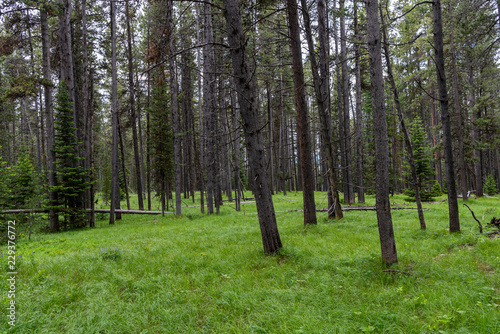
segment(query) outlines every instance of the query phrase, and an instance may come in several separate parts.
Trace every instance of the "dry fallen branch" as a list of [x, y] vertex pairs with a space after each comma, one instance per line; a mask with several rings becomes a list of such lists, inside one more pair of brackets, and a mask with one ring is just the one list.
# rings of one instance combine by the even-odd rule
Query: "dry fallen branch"
[[473, 217], [477, 222], [479, 226], [479, 231], [481, 235], [483, 232], [483, 228], [481, 223], [476, 217], [474, 213], [470, 207], [466, 204], [464, 203], [463, 205], [467, 207], [470, 211]]

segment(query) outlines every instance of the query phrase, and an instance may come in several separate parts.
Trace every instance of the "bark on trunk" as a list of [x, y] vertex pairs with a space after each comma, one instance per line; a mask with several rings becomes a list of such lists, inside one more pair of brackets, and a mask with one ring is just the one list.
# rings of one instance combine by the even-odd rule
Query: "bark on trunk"
[[[197, 155], [199, 164], [198, 167], [199, 178], [200, 200], [200, 210], [203, 215], [205, 211], [205, 205], [204, 201], [205, 195], [205, 189], [204, 171], [206, 166], [204, 156], [205, 156], [204, 125], [203, 107], [202, 103], [198, 103], [199, 113], [199, 151]], [[197, 17], [196, 24], [197, 40], [200, 42], [204, 42], [205, 38], [200, 36], [200, 30], [199, 23], [201, 19], [201, 12], [200, 7], [196, 3], [196, 9]], [[200, 97], [202, 94], [202, 83], [201, 76], [198, 76], [198, 93]], [[200, 53], [199, 48], [197, 51], [197, 63], [201, 65]], [[205, 53], [205, 48], [203, 48], [203, 52]]]
[[[51, 230], [55, 231], [59, 230], [59, 224], [58, 215], [54, 207], [57, 205], [58, 197], [55, 188], [57, 184], [56, 178], [56, 174], [55, 139], [54, 120], [52, 98], [52, 89], [51, 85], [47, 84], [44, 87], [45, 117], [46, 117], [47, 144], [48, 185], [49, 187], [49, 225]], [[48, 14], [46, 10], [41, 10], [40, 13], [41, 26], [42, 44], [43, 72], [44, 78], [47, 82], [51, 82], [50, 49], [49, 35], [48, 18]]]
[[365, 201], [363, 173], [363, 150], [362, 127], [363, 125], [362, 116], [361, 78], [360, 49], [361, 37], [359, 33], [358, 17], [357, 12], [357, 0], [354, 0], [354, 25], [355, 41], [354, 47], [355, 51], [356, 85], [356, 137], [357, 171], [358, 203], [364, 203]]
[[182, 176], [181, 161], [181, 129], [179, 115], [177, 78], [176, 71], [176, 63], [174, 37], [173, 28], [174, 30], [173, 21], [173, 4], [172, 0], [167, 0], [166, 3], [167, 7], [166, 11], [167, 15], [166, 20], [166, 29], [168, 32], [168, 43], [169, 45], [168, 50], [170, 77], [171, 103], [172, 111], [173, 128], [174, 136], [174, 169], [175, 177], [174, 175], [175, 183], [175, 208], [176, 216], [181, 216], [182, 214], [181, 206], [182, 202], [181, 193]]
[[193, 204], [195, 201], [194, 189], [195, 183], [195, 167], [193, 164], [193, 155], [195, 142], [194, 137], [194, 129], [193, 100], [192, 70], [192, 66], [194, 66], [193, 57], [191, 52], [187, 51], [181, 54], [182, 72], [182, 106], [186, 128], [186, 139], [185, 143], [186, 147], [186, 162], [188, 171], [187, 174], [189, 179], [188, 181], [187, 190], [192, 198]]
[[[115, 2], [114, 0], [110, 0], [110, 4], [111, 8], [110, 12], [111, 18], [111, 51], [112, 59], [111, 57], [112, 77], [111, 107], [112, 129], [112, 169], [111, 192], [111, 200], [109, 224], [114, 224], [115, 220], [115, 209], [120, 209], [119, 169], [118, 134], [118, 111], [117, 88], [117, 75], [116, 52], [116, 13]], [[116, 213], [116, 219], [121, 219], [121, 214]]]
[[132, 43], [132, 34], [130, 24], [129, 0], [125, 2], [126, 25], [127, 33], [127, 38], [128, 74], [129, 94], [130, 112], [132, 128], [133, 145], [136, 180], [139, 210], [144, 210], [142, 187], [141, 164], [138, 141], [137, 128], [137, 119], [135, 103], [135, 92], [134, 75], [133, 66]]
[[308, 120], [308, 109], [305, 97], [305, 86], [300, 39], [300, 32], [296, 0], [287, 0], [287, 8], [290, 36], [290, 42], [295, 92], [295, 104], [297, 111], [297, 122], [300, 152], [304, 213], [304, 224], [317, 224], [314, 195], [314, 179], [311, 152], [310, 147], [311, 143]]
[[[89, 112], [89, 107], [88, 90], [89, 92], [88, 78], [89, 74], [88, 65], [87, 18], [86, 13], [86, 0], [82, 0], [81, 6], [82, 18], [82, 41], [83, 43], [82, 48], [83, 57], [82, 93], [83, 128], [84, 150], [84, 167], [87, 172], [86, 173], [85, 182], [90, 183], [93, 181], [93, 175], [91, 165], [92, 156], [91, 143], [92, 133], [93, 129], [91, 119], [92, 118]], [[93, 187], [92, 184], [85, 192], [85, 208], [89, 208], [93, 209], [94, 197]], [[95, 227], [95, 212], [92, 210], [87, 213], [87, 218], [89, 221], [89, 227]]]
[[349, 83], [349, 76], [347, 64], [347, 50], [346, 41], [347, 41], [345, 25], [345, 15], [344, 0], [340, 0], [340, 9], [341, 13], [340, 20], [340, 33], [341, 37], [340, 41], [341, 51], [342, 83], [343, 119], [343, 129], [345, 145], [345, 174], [346, 178], [345, 185], [345, 189], [344, 204], [351, 204], [355, 202], [353, 187], [352, 168], [351, 139], [350, 124], [349, 101], [350, 92]]
[[224, 13], [226, 21], [226, 28], [228, 36], [228, 41], [231, 48], [231, 54], [233, 73], [238, 96], [243, 127], [245, 134], [249, 163], [253, 171], [254, 181], [254, 189], [258, 215], [264, 249], [267, 254], [275, 253], [281, 249], [282, 245], [278, 231], [268, 176], [266, 170], [265, 153], [260, 131], [261, 127], [258, 121], [258, 110], [257, 95], [255, 79], [247, 63], [246, 56], [246, 39], [243, 32], [238, 4], [238, 0], [224, 0]]
[[481, 151], [476, 147], [480, 142], [481, 137], [480, 135], [480, 131], [477, 125], [477, 120], [481, 118], [481, 112], [479, 108], [476, 112], [474, 110], [476, 103], [474, 73], [471, 57], [470, 55], [466, 55], [467, 64], [468, 70], [468, 82], [470, 87], [469, 100], [469, 109], [472, 110], [472, 131], [474, 143], [474, 156], [475, 160], [474, 164], [475, 180], [475, 197], [481, 197], [484, 195], [481, 161]]
[[59, 0], [63, 8], [63, 12], [61, 16], [59, 16], [59, 25], [58, 32], [60, 63], [60, 78], [66, 81], [70, 95], [70, 98], [72, 102], [73, 114], [73, 119], [77, 141], [79, 140], [78, 130], [79, 128], [79, 118], [78, 111], [76, 107], [75, 94], [74, 65], [73, 59], [71, 31], [71, 15], [72, 9], [71, 0]]
[[380, 28], [378, 14], [378, 0], [366, 0], [368, 44], [373, 111], [373, 116], [375, 144], [376, 176], [376, 203], [378, 226], [381, 246], [382, 258], [385, 263], [389, 265], [397, 262], [397, 254], [392, 221], [389, 196], [389, 157], [388, 138], [385, 105], [382, 66]]
[[206, 44], [203, 48], [203, 112], [204, 120], [205, 154], [204, 160], [207, 174], [206, 190], [207, 206], [207, 211], [209, 215], [214, 213], [214, 186], [215, 182], [214, 178], [215, 170], [215, 156], [213, 120], [215, 97], [214, 87], [215, 83], [215, 56], [213, 42], [212, 18], [210, 10], [210, 6], [207, 2], [204, 6], [204, 40]]
[[[456, 132], [458, 143], [459, 171], [461, 192], [463, 201], [467, 201], [468, 194], [467, 187], [467, 183], [466, 168], [464, 152], [464, 141], [463, 134], [462, 115], [460, 101], [460, 95], [458, 77], [456, 62], [456, 49], [454, 41], [454, 30], [453, 25], [450, 25], [451, 30], [450, 35], [452, 70], [453, 98], [454, 103], [455, 123]], [[450, 15], [451, 13], [451, 6], [449, 6]]]
[[[339, 135], [340, 163], [341, 169], [340, 173], [342, 181], [341, 183], [344, 199], [344, 203], [348, 203], [346, 198], [347, 194], [347, 175], [345, 153], [346, 149], [345, 148], [344, 119], [342, 93], [341, 66], [341, 56], [339, 50], [339, 35], [337, 23], [337, 19], [334, 19], [333, 26], [333, 32], [335, 43], [335, 55], [336, 78], [336, 89], [337, 99], [336, 97], [338, 115], [339, 123]], [[333, 8], [336, 9], [336, 0], [334, 0], [333, 4]]]
[[123, 140], [123, 137], [125, 137], [124, 133], [124, 129], [121, 124], [121, 117], [118, 112], [117, 118], [118, 126], [118, 133], [119, 141], [121, 156], [121, 161], [123, 177], [123, 184], [126, 197], [127, 209], [131, 210], [129, 191], [127, 177], [127, 172], [125, 162], [125, 152]]
[[[302, 10], [307, 41], [308, 45], [315, 92], [320, 122], [320, 129], [323, 140], [323, 144], [327, 158], [330, 193], [333, 198], [332, 208], [329, 207], [328, 215], [337, 219], [342, 219], [343, 215], [337, 189], [337, 181], [335, 177], [335, 171], [334, 152], [331, 132], [331, 123], [328, 114], [328, 109], [327, 104], [329, 100], [329, 95], [328, 90], [321, 86], [327, 85], [327, 69], [324, 68], [325, 63], [322, 63], [324, 77], [323, 75], [321, 79], [318, 73], [318, 66], [314, 52], [314, 42], [312, 37], [310, 19], [307, 10], [306, 0], [301, 0]], [[321, 2], [323, 11], [322, 15], [324, 20], [324, 0], [318, 1], [318, 13], [320, 11]], [[322, 47], [326, 49], [326, 45]], [[324, 22], [321, 24], [324, 26]]]
[[443, 144], [444, 148], [447, 189], [449, 212], [449, 226], [450, 232], [456, 232], [460, 231], [457, 195], [455, 180], [455, 176], [451, 132], [451, 126], [448, 102], [448, 97], [446, 83], [446, 78], [444, 61], [443, 40], [443, 35], [441, 9], [441, 0], [433, 0], [434, 38], [435, 60], [437, 80], [439, 92], [439, 96], [441, 111], [441, 116], [443, 131]]
[[[151, 85], [150, 70], [147, 73], [147, 102], [146, 125], [146, 186], [147, 194], [148, 210], [151, 210], [152, 203], [151, 202], [151, 168], [150, 145], [150, 118], [151, 96]], [[151, 63], [149, 62], [150, 56], [150, 28], [149, 11], [148, 7], [147, 14], [147, 56], [148, 61], [147, 63], [149, 69]]]
[[424, 217], [420, 193], [420, 188], [421, 186], [418, 178], [413, 151], [408, 129], [407, 130], [399, 97], [399, 93], [396, 86], [392, 70], [391, 58], [387, 36], [382, 9], [380, 6], [380, 13], [383, 37], [383, 44], [386, 60], [388, 77], [392, 92], [393, 92], [394, 101], [398, 115], [405, 142], [406, 147], [409, 158], [409, 162], [413, 181], [413, 185], [417, 207], [418, 215], [421, 229], [426, 230], [426, 225]]

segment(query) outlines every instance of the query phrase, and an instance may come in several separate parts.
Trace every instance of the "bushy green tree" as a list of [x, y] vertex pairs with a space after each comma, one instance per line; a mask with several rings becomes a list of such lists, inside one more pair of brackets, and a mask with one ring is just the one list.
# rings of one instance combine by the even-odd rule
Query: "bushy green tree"
[[437, 181], [435, 181], [435, 182], [432, 189], [432, 196], [435, 197], [440, 196], [444, 193], [443, 192], [441, 188], [441, 187]]
[[494, 178], [491, 174], [488, 174], [485, 181], [484, 189], [485, 193], [489, 195], [490, 196], [496, 195], [498, 192], [498, 190], [496, 182]]
[[11, 202], [16, 208], [24, 207], [27, 203], [31, 202], [30, 199], [35, 195], [36, 181], [36, 176], [32, 161], [28, 151], [23, 148], [18, 158], [18, 162], [10, 171], [9, 182], [10, 180], [10, 187], [13, 191], [11, 193]]
[[165, 85], [158, 85], [153, 88], [153, 102], [150, 109], [151, 123], [155, 125], [151, 130], [150, 144], [152, 160], [152, 167], [154, 174], [154, 181], [157, 192], [163, 199], [166, 194], [167, 186], [172, 180], [174, 167], [173, 160], [173, 134], [171, 124], [169, 104], [169, 94], [167, 94]]
[[73, 123], [72, 106], [67, 85], [63, 80], [60, 84], [58, 93], [56, 97], [55, 145], [56, 161], [56, 170], [58, 182], [56, 188], [59, 199], [59, 208], [64, 214], [67, 227], [73, 228], [85, 226], [85, 217], [82, 205], [82, 196], [84, 191], [90, 187], [90, 183], [85, 182], [86, 171], [79, 162], [83, 159], [78, 155], [78, 146], [81, 144], [77, 142], [75, 134], [75, 128]]
[[[427, 148], [427, 142], [425, 136], [426, 136], [423, 124], [421, 119], [417, 118], [410, 124], [410, 138], [412, 142], [415, 164], [421, 197], [422, 201], [427, 202], [432, 200], [434, 195], [434, 183], [429, 177], [435, 174], [430, 167], [431, 155]], [[405, 193], [409, 198], [409, 200], [414, 200], [415, 195], [414, 192], [413, 187], [406, 189]], [[408, 165], [406, 168], [407, 182], [411, 184], [411, 179]]]
[[3, 208], [8, 208], [10, 205], [9, 196], [10, 198], [10, 188], [8, 185], [9, 172], [10, 168], [6, 166], [6, 162], [2, 160], [4, 159], [0, 156], [0, 207]]

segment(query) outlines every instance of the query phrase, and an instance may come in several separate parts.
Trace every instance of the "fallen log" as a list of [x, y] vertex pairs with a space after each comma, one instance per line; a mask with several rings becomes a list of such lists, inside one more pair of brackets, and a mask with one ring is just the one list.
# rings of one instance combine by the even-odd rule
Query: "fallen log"
[[[6, 210], [0, 211], [0, 214], [6, 214], [27, 213], [45, 213], [49, 211], [46, 209], [15, 209], [13, 210]], [[117, 213], [128, 214], [152, 214], [156, 215], [158, 214], [162, 214], [162, 211], [157, 211], [135, 210], [127, 210], [115, 209], [116, 214]], [[110, 209], [94, 209], [94, 212], [99, 213], [110, 213]], [[91, 209], [85, 209], [85, 211], [91, 211]], [[171, 213], [173, 212], [167, 211], [164, 212], [167, 213]]]
[[[152, 214], [156, 215], [158, 214], [162, 214], [162, 211], [156, 211], [136, 210], [127, 210], [115, 209], [115, 213], [130, 214]], [[108, 209], [95, 209], [94, 211], [97, 213], [110, 213], [110, 210]], [[164, 213], [166, 214], [170, 213], [174, 213], [170, 211], [165, 211]], [[90, 211], [90, 209], [86, 209], [89, 211]]]
[[25, 213], [41, 213], [48, 212], [48, 210], [44, 209], [15, 209], [11, 210], [6, 210], [0, 211], [0, 214], [8, 214]]

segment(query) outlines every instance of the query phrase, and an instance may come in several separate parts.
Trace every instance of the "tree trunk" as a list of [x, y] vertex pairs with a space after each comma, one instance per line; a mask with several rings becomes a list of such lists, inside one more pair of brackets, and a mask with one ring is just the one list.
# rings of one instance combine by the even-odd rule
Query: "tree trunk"
[[[88, 138], [89, 146], [89, 166], [90, 170], [89, 172], [91, 182], [95, 179], [94, 173], [95, 169], [94, 160], [94, 130], [93, 132], [94, 124], [94, 87], [94, 71], [92, 68], [89, 72], [90, 86], [90, 95], [88, 109], [89, 107], [89, 140]], [[91, 183], [90, 188], [90, 197], [89, 201], [91, 213], [90, 227], [95, 227], [95, 211], [94, 213], [95, 205], [95, 199], [94, 183]]]
[[[420, 193], [420, 184], [417, 173], [413, 150], [408, 130], [405, 122], [397, 88], [395, 82], [392, 70], [392, 65], [388, 39], [384, 22], [384, 18], [382, 10], [380, 6], [380, 13], [383, 37], [383, 44], [386, 60], [388, 77], [392, 92], [393, 92], [394, 101], [398, 115], [405, 142], [406, 147], [409, 158], [409, 163], [414, 186], [414, 190], [420, 226], [422, 230], [426, 230], [426, 225], [424, 217]], [[394, 156], [397, 155], [393, 153]]]
[[223, 0], [225, 11], [226, 27], [231, 53], [232, 65], [235, 84], [237, 90], [243, 127], [245, 134], [249, 163], [253, 171], [254, 181], [254, 189], [258, 215], [264, 249], [266, 253], [270, 254], [278, 252], [282, 247], [277, 225], [266, 166], [264, 147], [261, 137], [261, 127], [258, 120], [258, 105], [255, 78], [247, 63], [246, 56], [246, 39], [243, 32], [238, 4], [238, 0]]
[[434, 36], [435, 62], [441, 112], [441, 116], [443, 131], [443, 142], [445, 158], [445, 163], [449, 212], [449, 226], [450, 232], [456, 232], [460, 231], [459, 217], [454, 165], [451, 132], [451, 126], [448, 102], [448, 97], [446, 85], [446, 80], [443, 45], [443, 35], [441, 11], [441, 0], [433, 0]]
[[167, 7], [166, 11], [167, 15], [166, 20], [166, 29], [168, 32], [167, 39], [168, 37], [168, 50], [170, 77], [171, 102], [174, 138], [174, 149], [175, 197], [175, 208], [176, 216], [181, 216], [182, 214], [181, 206], [182, 202], [181, 193], [182, 171], [181, 166], [181, 140], [180, 135], [181, 129], [179, 115], [177, 78], [176, 71], [176, 63], [174, 38], [173, 11], [173, 4], [172, 0], [167, 0], [166, 3]]
[[[196, 146], [200, 148], [197, 155], [198, 163], [198, 173], [200, 196], [200, 210], [203, 215], [205, 211], [204, 197], [205, 199], [205, 186], [204, 171], [206, 166], [204, 157], [205, 155], [205, 142], [204, 137], [205, 133], [204, 128], [204, 117], [203, 112], [204, 108], [200, 97], [198, 100], [199, 126], [199, 145]], [[205, 42], [205, 37], [201, 38], [200, 34], [201, 28], [200, 30], [199, 24], [202, 15], [201, 13], [200, 6], [196, 3], [196, 11], [197, 15], [196, 26], [197, 41], [201, 44], [201, 43]], [[201, 97], [203, 93], [202, 82], [201, 77], [203, 76], [198, 75], [197, 85], [198, 89], [198, 96]], [[198, 47], [197, 52], [197, 64], [201, 64], [200, 50]], [[203, 53], [206, 53], [205, 48], [203, 48]], [[206, 67], [203, 67], [204, 72]]]
[[381, 246], [382, 258], [385, 263], [389, 265], [397, 262], [397, 254], [394, 236], [389, 196], [389, 157], [388, 138], [385, 105], [382, 66], [380, 28], [378, 14], [378, 0], [366, 0], [368, 43], [372, 97], [375, 149], [376, 173], [376, 205], [378, 225]]
[[233, 152], [234, 170], [235, 201], [236, 211], [240, 211], [241, 193], [240, 166], [240, 148], [239, 136], [237, 131], [239, 122], [238, 121], [238, 115], [236, 111], [238, 102], [234, 92], [236, 90], [233, 86], [230, 94], [231, 100], [232, 132], [234, 136], [230, 136], [232, 145]]
[[481, 197], [484, 195], [483, 184], [483, 179], [481, 163], [481, 152], [477, 147], [480, 142], [480, 131], [477, 125], [477, 120], [481, 118], [481, 112], [479, 107], [477, 111], [474, 111], [476, 104], [474, 73], [471, 57], [470, 55], [466, 54], [467, 65], [468, 69], [468, 82], [470, 87], [469, 100], [469, 109], [472, 110], [472, 132], [474, 143], [474, 156], [475, 160], [474, 164], [475, 180], [475, 197]]
[[287, 123], [285, 119], [285, 109], [283, 89], [284, 89], [283, 81], [282, 58], [281, 49], [281, 45], [279, 45], [279, 49], [280, 75], [280, 84], [279, 88], [280, 96], [280, 116], [279, 139], [279, 164], [280, 166], [278, 174], [278, 184], [286, 197], [286, 178], [290, 176], [287, 175], [286, 164], [286, 157], [285, 153], [286, 147], [286, 131]]
[[67, 83], [72, 103], [73, 113], [73, 119], [77, 141], [79, 140], [78, 130], [79, 128], [79, 118], [78, 111], [76, 107], [75, 94], [74, 65], [73, 58], [71, 32], [71, 13], [72, 11], [71, 0], [59, 0], [63, 8], [63, 12], [61, 16], [59, 16], [59, 27], [58, 34], [60, 57], [60, 79], [64, 79]]
[[[91, 167], [91, 155], [93, 154], [91, 150], [91, 132], [93, 131], [92, 127], [91, 116], [89, 112], [89, 102], [88, 93], [89, 89], [88, 80], [89, 73], [88, 68], [87, 22], [86, 9], [86, 0], [82, 0], [81, 6], [82, 18], [82, 40], [83, 44], [82, 46], [83, 58], [82, 91], [83, 130], [84, 150], [84, 166], [86, 173], [85, 182], [90, 183], [93, 181], [93, 175]], [[85, 196], [84, 207], [92, 209], [93, 208], [94, 198], [93, 186], [90, 186], [85, 192]], [[95, 212], [92, 210], [86, 214], [90, 227], [95, 227]]]
[[[224, 117], [222, 117], [225, 135], [225, 141], [226, 139], [225, 145], [226, 149], [224, 153], [225, 158], [226, 172], [225, 178], [226, 180], [226, 192], [229, 202], [233, 202], [232, 191], [232, 185], [231, 181], [232, 177], [231, 162], [230, 156], [231, 152], [231, 143], [232, 141], [231, 130], [229, 126], [229, 121], [228, 108], [227, 103], [224, 107]], [[271, 190], [272, 188], [272, 181], [271, 183]]]
[[[463, 128], [462, 119], [462, 115], [460, 103], [460, 97], [458, 77], [456, 62], [456, 49], [454, 41], [454, 31], [453, 24], [450, 25], [451, 30], [450, 35], [451, 52], [452, 68], [452, 75], [454, 110], [455, 115], [456, 132], [458, 143], [458, 147], [460, 184], [461, 188], [462, 196], [463, 201], [467, 201], [468, 193], [467, 188], [466, 166], [465, 162], [464, 149]], [[451, 4], [449, 8], [451, 15]]]
[[[186, 151], [186, 162], [188, 171], [187, 173], [189, 181], [188, 180], [187, 190], [191, 195], [193, 203], [195, 202], [194, 188], [195, 178], [195, 170], [196, 168], [193, 164], [193, 156], [195, 141], [193, 106], [192, 66], [194, 67], [193, 57], [190, 51], [182, 52], [181, 58], [182, 68], [182, 80], [181, 84], [182, 88], [182, 106], [185, 123], [186, 139], [185, 143]], [[185, 49], [190, 46], [184, 46]]]
[[[150, 118], [151, 96], [151, 85], [150, 70], [147, 73], [147, 102], [146, 125], [146, 181], [147, 195], [148, 209], [150, 212], [152, 207], [151, 196], [151, 166], [150, 143]], [[150, 56], [150, 28], [149, 11], [148, 7], [147, 14], [147, 56], [148, 61], [147, 63], [149, 69], [150, 65], [149, 58]]]
[[121, 156], [121, 161], [123, 176], [123, 184], [126, 197], [127, 209], [131, 210], [129, 191], [127, 177], [127, 173], [125, 161], [125, 152], [123, 140], [123, 137], [125, 137], [124, 133], [124, 129], [121, 124], [121, 117], [119, 113], [117, 118], [118, 126], [118, 133], [119, 141]]
[[351, 204], [355, 202], [353, 187], [352, 168], [350, 123], [349, 100], [350, 93], [349, 76], [347, 64], [347, 50], [346, 41], [347, 39], [345, 30], [345, 15], [344, 0], [340, 0], [340, 9], [341, 13], [340, 20], [340, 34], [341, 36], [340, 41], [341, 51], [342, 83], [343, 113], [343, 129], [345, 144], [345, 174], [346, 178], [345, 183], [345, 189], [344, 204]]
[[360, 61], [361, 55], [360, 51], [361, 37], [359, 33], [357, 6], [358, 0], [354, 0], [354, 26], [355, 40], [354, 44], [355, 52], [356, 84], [356, 135], [357, 173], [358, 199], [358, 203], [364, 203], [365, 201], [363, 173], [363, 147], [362, 130], [363, 122], [362, 118], [361, 75], [361, 66]]
[[[346, 158], [345, 151], [346, 153], [345, 143], [343, 103], [342, 94], [341, 66], [341, 56], [339, 50], [339, 36], [337, 24], [337, 20], [334, 18], [333, 27], [333, 32], [335, 43], [335, 51], [336, 55], [335, 59], [336, 75], [336, 81], [337, 105], [339, 121], [339, 128], [340, 158], [341, 173], [340, 173], [342, 181], [342, 189], [344, 197], [344, 203], [348, 203], [347, 192], [348, 194], [347, 185], [347, 179]], [[336, 0], [334, 0], [333, 4], [333, 8], [336, 9]]]
[[305, 86], [300, 39], [300, 32], [296, 0], [287, 0], [287, 8], [290, 36], [290, 44], [293, 68], [293, 75], [295, 90], [295, 103], [297, 111], [297, 122], [300, 152], [300, 156], [302, 176], [302, 184], [304, 212], [304, 224], [317, 224], [314, 195], [314, 179], [311, 153], [310, 148], [311, 143], [308, 120], [308, 109], [305, 97]]
[[42, 45], [43, 69], [44, 80], [45, 79], [47, 83], [44, 87], [44, 95], [47, 138], [47, 155], [48, 175], [49, 197], [49, 224], [52, 231], [59, 231], [59, 223], [58, 214], [54, 207], [57, 205], [58, 199], [57, 192], [55, 188], [57, 184], [56, 174], [55, 139], [54, 120], [52, 100], [52, 87], [48, 84], [51, 80], [50, 51], [49, 31], [48, 22], [48, 16], [47, 11], [41, 9], [40, 14], [41, 25]]
[[133, 68], [132, 41], [132, 35], [130, 23], [129, 1], [126, 0], [125, 5], [127, 36], [128, 75], [130, 111], [132, 130], [134, 156], [138, 202], [139, 210], [144, 210], [142, 187], [141, 167], [138, 142], [137, 127], [137, 119], [135, 103], [136, 96], [135, 95], [134, 75]]
[[[37, 170], [38, 174], [41, 175], [42, 167], [42, 142], [38, 119], [40, 114], [41, 117], [41, 112], [39, 113], [38, 97], [38, 93], [34, 96], [35, 108], [35, 129], [36, 140]], [[34, 52], [32, 40], [31, 28], [32, 27], [28, 26], [28, 38], [29, 44], [30, 58], [31, 74], [35, 76], [35, 69]], [[26, 19], [29, 23], [30, 20], [30, 15], [28, 10]]]
[[273, 133], [273, 129], [274, 125], [272, 107], [271, 89], [271, 85], [268, 81], [266, 84], [267, 110], [268, 122], [268, 150], [267, 148], [268, 153], [269, 167], [270, 168], [269, 172], [270, 176], [271, 194], [274, 195], [273, 185], [274, 183], [274, 167], [273, 154], [274, 150]]
[[207, 211], [209, 215], [214, 213], [214, 206], [215, 164], [214, 129], [212, 127], [214, 124], [213, 119], [215, 111], [215, 94], [214, 90], [215, 80], [215, 56], [213, 42], [212, 17], [209, 3], [204, 4], [204, 40], [206, 44], [203, 48], [203, 111], [204, 121], [205, 153], [205, 157], [204, 161], [206, 165], [207, 178], [206, 187]]
[[[322, 66], [322, 79], [318, 74], [318, 66], [314, 52], [314, 42], [312, 37], [310, 19], [307, 10], [306, 0], [301, 0], [302, 10], [307, 41], [308, 45], [315, 92], [318, 108], [318, 112], [320, 121], [321, 133], [326, 154], [328, 166], [328, 172], [330, 189], [330, 193], [333, 197], [333, 208], [328, 210], [329, 217], [335, 216], [336, 219], [342, 219], [343, 215], [341, 206], [338, 195], [337, 186], [337, 181], [335, 177], [335, 171], [336, 167], [334, 159], [334, 152], [332, 138], [331, 122], [328, 116], [328, 109], [327, 104], [329, 100], [329, 94], [328, 89], [324, 89], [323, 85], [327, 85], [328, 72], [323, 59]], [[322, 12], [323, 20], [322, 24], [324, 27], [324, 11], [325, 5], [324, 0], [318, 1], [318, 13]], [[326, 49], [326, 45], [321, 48]], [[327, 58], [324, 54], [322, 58]], [[325, 54], [326, 50], [321, 51]], [[319, 10], [322, 5], [322, 11]]]
[[[111, 61], [112, 71], [111, 114], [112, 124], [112, 169], [111, 192], [111, 200], [109, 224], [114, 224], [115, 220], [115, 209], [120, 209], [119, 167], [118, 136], [118, 110], [117, 87], [117, 75], [116, 52], [116, 13], [115, 2], [114, 0], [110, 0], [110, 4], [111, 8], [110, 12], [111, 18], [111, 53], [112, 57]], [[121, 214], [116, 213], [116, 219], [121, 219]]]

